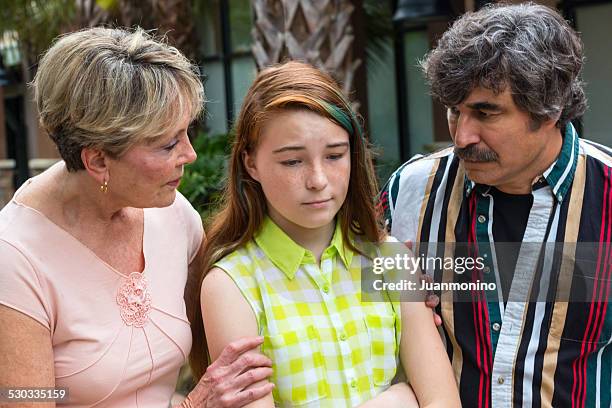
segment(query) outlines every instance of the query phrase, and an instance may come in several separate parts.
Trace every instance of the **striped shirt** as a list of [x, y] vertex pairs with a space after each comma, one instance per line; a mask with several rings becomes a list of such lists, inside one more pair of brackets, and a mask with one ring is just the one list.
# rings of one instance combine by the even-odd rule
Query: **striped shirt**
[[259, 333], [265, 338], [261, 351], [273, 360], [273, 374], [270, 380], [276, 385], [273, 395], [276, 406], [285, 407], [297, 406], [320, 407], [352, 407], [371, 399], [389, 387], [398, 367], [401, 320], [398, 305], [387, 302], [361, 302], [361, 256], [345, 247], [340, 228], [337, 224], [330, 246], [323, 253], [319, 265], [312, 253], [291, 240], [270, 218], [266, 217], [261, 228], [253, 240], [215, 264], [231, 277], [253, 310], [258, 323]]
[[[567, 124], [559, 157], [544, 173], [532, 190], [533, 199], [509, 292], [509, 301], [505, 302], [498, 289], [472, 293], [472, 300], [465, 302], [453, 301], [453, 293], [440, 292], [441, 302], [437, 310], [442, 315], [444, 336], [463, 404], [467, 407], [611, 407], [612, 341], [612, 311], [608, 307], [612, 277], [612, 150], [579, 138], [572, 124]], [[433, 251], [448, 251], [448, 245], [430, 245], [426, 243], [463, 243], [478, 250], [485, 260], [484, 269], [471, 271], [473, 276], [500, 283], [493, 234], [494, 199], [489, 187], [476, 184], [468, 179], [461, 163], [451, 147], [427, 156], [417, 156], [403, 165], [392, 175], [381, 193], [380, 201], [390, 233], [399, 240], [417, 242], [419, 254], [429, 254]], [[580, 299], [576, 296], [583, 277], [579, 272], [576, 252], [576, 243], [587, 243], [596, 249], [591, 263], [589, 292], [583, 291]], [[563, 257], [556, 252], [549, 256], [542, 252], [527, 251], [528, 243], [563, 244]], [[458, 279], [446, 270], [434, 269], [425, 271], [438, 283]], [[530, 275], [517, 275], [518, 270], [529, 271]]]

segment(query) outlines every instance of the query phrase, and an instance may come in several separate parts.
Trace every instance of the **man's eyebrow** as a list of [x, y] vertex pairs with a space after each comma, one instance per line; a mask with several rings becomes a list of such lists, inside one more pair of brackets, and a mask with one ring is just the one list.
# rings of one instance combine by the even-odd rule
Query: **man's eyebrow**
[[497, 104], [489, 102], [484, 101], [482, 102], [478, 102], [470, 103], [466, 104], [466, 106], [472, 109], [477, 110], [498, 111], [499, 111], [503, 110], [501, 106]]

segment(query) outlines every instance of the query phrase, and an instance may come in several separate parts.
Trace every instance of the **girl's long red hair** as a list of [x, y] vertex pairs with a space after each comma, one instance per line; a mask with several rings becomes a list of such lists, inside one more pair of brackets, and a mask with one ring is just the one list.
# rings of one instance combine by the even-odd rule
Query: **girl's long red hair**
[[207, 231], [207, 239], [196, 259], [195, 271], [189, 276], [185, 296], [188, 316], [191, 323], [193, 342], [190, 358], [190, 364], [195, 378], [199, 379], [204, 373], [209, 362], [201, 311], [200, 296], [202, 281], [215, 262], [244, 245], [255, 236], [266, 214], [266, 201], [260, 184], [249, 176], [243, 164], [243, 152], [251, 152], [256, 148], [260, 132], [265, 121], [276, 112], [285, 109], [308, 109], [328, 118], [346, 129], [329, 110], [330, 106], [339, 109], [350, 119], [353, 132], [349, 132], [351, 159], [351, 171], [347, 197], [338, 214], [344, 241], [352, 250], [357, 251], [349, 238], [349, 233], [362, 236], [365, 241], [380, 242], [383, 233], [374, 204], [378, 187], [373, 167], [369, 145], [361, 131], [361, 127], [347, 100], [336, 83], [330, 76], [307, 64], [298, 62], [289, 62], [284, 64], [268, 68], [260, 72], [247, 93], [234, 130], [235, 137], [230, 158], [228, 178], [224, 189], [220, 210], [213, 219]]

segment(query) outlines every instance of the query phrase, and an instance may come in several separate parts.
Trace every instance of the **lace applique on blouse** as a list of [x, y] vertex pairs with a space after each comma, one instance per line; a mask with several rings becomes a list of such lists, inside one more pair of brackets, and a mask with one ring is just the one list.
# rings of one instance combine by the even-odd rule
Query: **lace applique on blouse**
[[127, 326], [142, 327], [146, 324], [151, 306], [151, 297], [148, 291], [147, 282], [142, 273], [136, 272], [132, 272], [125, 282], [119, 287], [116, 300], [120, 308], [121, 317]]

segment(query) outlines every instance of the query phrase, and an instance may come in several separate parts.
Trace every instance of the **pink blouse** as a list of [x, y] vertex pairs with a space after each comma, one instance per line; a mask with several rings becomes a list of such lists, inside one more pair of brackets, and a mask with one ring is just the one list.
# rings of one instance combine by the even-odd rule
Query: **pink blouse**
[[50, 330], [53, 348], [56, 387], [69, 387], [69, 402], [58, 406], [78, 407], [84, 406], [145, 407], [167, 407], [176, 385], [179, 369], [185, 362], [191, 347], [191, 333], [183, 298], [188, 265], [198, 250], [203, 234], [201, 219], [185, 198], [178, 192], [174, 203], [169, 207], [144, 209], [143, 251], [145, 260], [144, 272], [126, 276], [109, 266], [79, 241], [39, 212], [17, 202], [18, 193], [0, 212], [0, 303], [28, 315]]

